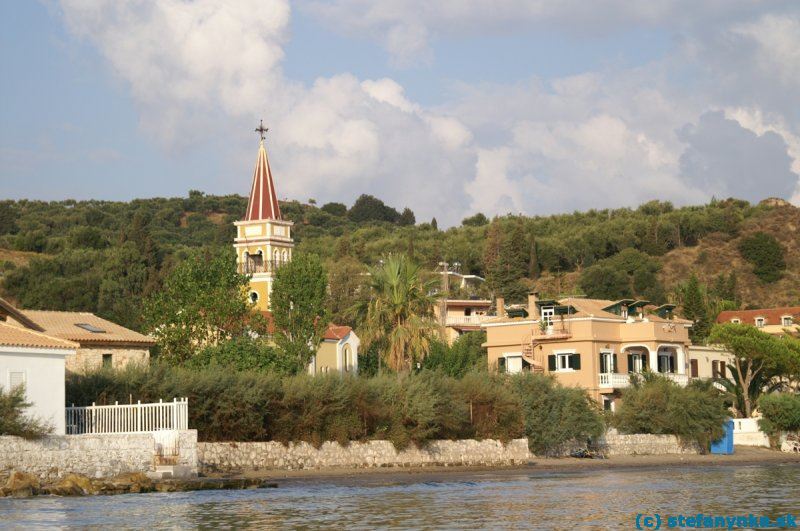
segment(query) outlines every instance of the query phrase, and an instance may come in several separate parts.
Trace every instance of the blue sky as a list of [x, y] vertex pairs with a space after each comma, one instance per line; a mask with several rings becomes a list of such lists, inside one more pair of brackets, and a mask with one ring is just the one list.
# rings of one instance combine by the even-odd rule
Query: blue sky
[[[326, 3], [246, 0], [230, 4], [210, 0], [13, 2], [0, 3], [0, 199], [122, 199], [183, 195], [191, 188], [211, 193], [246, 193], [258, 142], [252, 129], [262, 117], [270, 126], [269, 149], [280, 197], [351, 203], [361, 193], [374, 193], [396, 207], [412, 206], [421, 220], [433, 216], [450, 224], [473, 212], [538, 214], [596, 207], [632, 206], [655, 197], [685, 204], [730, 195], [756, 201], [773, 194], [799, 202], [800, 148], [800, 8], [793, 2], [707, 2], [697, 8], [682, 0], [634, 6], [611, 0], [576, 7], [564, 2], [499, 2], [431, 5], [423, 2], [340, 0]], [[760, 186], [743, 186], [757, 172]]]

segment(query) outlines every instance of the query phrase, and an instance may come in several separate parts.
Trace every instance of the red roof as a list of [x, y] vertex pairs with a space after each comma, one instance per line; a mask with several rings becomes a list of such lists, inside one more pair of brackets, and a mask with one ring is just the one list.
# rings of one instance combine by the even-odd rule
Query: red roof
[[796, 319], [800, 316], [800, 306], [793, 306], [791, 307], [784, 307], [764, 309], [740, 310], [735, 310], [723, 311], [717, 316], [716, 323], [722, 323], [731, 322], [732, 319], [738, 319], [744, 324], [755, 324], [755, 318], [765, 318], [765, 325], [780, 325], [784, 316], [790, 316]]
[[326, 330], [323, 335], [323, 340], [333, 340], [338, 341], [343, 339], [352, 331], [352, 327], [341, 325], [336, 325], [331, 322]]
[[261, 140], [249, 199], [245, 219], [247, 221], [254, 221], [270, 219], [275, 220], [280, 220], [282, 219], [269, 163], [263, 140]]

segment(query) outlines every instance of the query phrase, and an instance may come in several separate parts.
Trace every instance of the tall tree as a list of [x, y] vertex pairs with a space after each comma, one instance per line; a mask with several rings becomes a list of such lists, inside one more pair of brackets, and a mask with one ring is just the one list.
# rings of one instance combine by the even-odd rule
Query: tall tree
[[431, 341], [437, 333], [437, 327], [433, 317], [435, 298], [432, 294], [438, 283], [437, 279], [425, 279], [420, 267], [409, 260], [403, 255], [388, 255], [381, 264], [369, 270], [369, 279], [370, 299], [361, 302], [356, 309], [362, 317], [363, 323], [361, 334], [366, 350], [377, 343], [389, 367], [398, 372], [410, 371], [414, 363], [422, 361], [429, 352]]
[[305, 367], [317, 349], [322, 335], [328, 324], [328, 315], [325, 304], [327, 297], [327, 275], [321, 262], [316, 255], [302, 253], [294, 255], [292, 261], [282, 266], [277, 270], [271, 296], [271, 306], [275, 331], [274, 337], [278, 348], [300, 368]]
[[529, 249], [522, 219], [515, 219], [500, 238], [499, 251], [493, 265], [486, 268], [487, 280], [496, 295], [501, 295], [508, 300], [522, 301], [525, 297], [528, 290], [522, 281], [529, 268]]
[[710, 321], [707, 308], [705, 295], [696, 275], [692, 274], [690, 278], [682, 290], [682, 304], [684, 317], [694, 322], [690, 331], [690, 335], [693, 342], [697, 343], [701, 343], [705, 340], [709, 333]]
[[343, 325], [348, 325], [355, 328], [358, 324], [353, 309], [362, 300], [369, 296], [369, 290], [366, 284], [367, 277], [366, 272], [366, 267], [357, 260], [351, 257], [345, 257], [330, 262], [327, 268], [329, 291], [326, 304], [332, 322]]
[[734, 356], [734, 365], [731, 369], [736, 382], [737, 394], [742, 402], [740, 409], [742, 414], [749, 418], [758, 399], [773, 379], [797, 373], [800, 358], [793, 351], [789, 343], [759, 330], [755, 326], [729, 323], [714, 326], [709, 337], [710, 343], [723, 345]]
[[245, 295], [249, 282], [247, 276], [237, 273], [234, 254], [229, 250], [220, 251], [200, 250], [192, 253], [169, 273], [162, 288], [145, 301], [144, 312], [146, 330], [155, 337], [161, 350], [160, 357], [171, 364], [180, 364], [189, 359], [203, 348], [242, 334], [249, 329], [262, 334], [266, 333], [266, 327], [262, 317], [254, 310]]
[[416, 222], [415, 216], [413, 212], [410, 208], [406, 207], [399, 216], [398, 223], [401, 226], [413, 226]]

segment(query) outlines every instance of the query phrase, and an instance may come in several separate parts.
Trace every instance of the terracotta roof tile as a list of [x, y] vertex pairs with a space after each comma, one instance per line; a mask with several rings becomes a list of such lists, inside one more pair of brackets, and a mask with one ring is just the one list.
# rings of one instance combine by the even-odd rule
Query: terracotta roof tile
[[64, 349], [73, 350], [79, 347], [77, 343], [49, 336], [42, 333], [12, 325], [5, 323], [0, 323], [0, 345], [5, 346], [31, 348]]
[[323, 339], [328, 340], [335, 340], [337, 341], [345, 338], [352, 330], [352, 328], [348, 326], [338, 325], [331, 323], [326, 330], [323, 335]]
[[755, 324], [755, 318], [762, 317], [766, 319], [766, 325], [780, 325], [782, 316], [792, 316], [796, 321], [800, 319], [800, 306], [792, 306], [790, 307], [785, 307], [745, 310], [738, 310], [722, 311], [717, 317], [716, 323], [722, 323], [731, 322], [731, 319], [738, 318], [745, 324]]
[[[151, 337], [136, 332], [87, 312], [75, 312], [28, 310], [20, 310], [23, 314], [42, 328], [44, 333], [51, 336], [80, 343], [101, 344], [110, 344], [117, 343], [150, 346], [155, 345], [155, 340]], [[92, 332], [91, 329], [101, 330], [101, 332]]]

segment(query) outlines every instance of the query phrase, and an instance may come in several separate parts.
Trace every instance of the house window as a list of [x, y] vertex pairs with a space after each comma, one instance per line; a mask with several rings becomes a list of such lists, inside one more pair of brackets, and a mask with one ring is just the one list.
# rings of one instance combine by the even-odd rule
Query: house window
[[755, 318], [755, 326], [759, 328], [764, 327], [766, 323], [766, 319], [762, 317], [759, 317]]
[[617, 362], [617, 355], [610, 351], [600, 351], [600, 372], [604, 374], [609, 373], [615, 373], [618, 371]]
[[663, 353], [659, 353], [658, 358], [658, 372], [663, 373], [675, 373], [674, 358], [669, 354]]
[[521, 355], [510, 355], [505, 357], [505, 372], [510, 374], [514, 374], [522, 372], [522, 359]]
[[784, 316], [780, 319], [782, 319], [782, 326], [787, 327], [789, 327], [793, 325], [793, 320], [791, 316]]
[[698, 366], [698, 360], [696, 359], [691, 359], [690, 362], [690, 376], [693, 378], [697, 378], [699, 373]]
[[556, 353], [548, 356], [548, 368], [550, 372], [566, 372], [580, 370], [581, 365], [580, 362], [580, 354], [573, 352], [566, 352], [564, 353]]
[[646, 365], [646, 353], [636, 352], [634, 353], [628, 354], [628, 373], [642, 373]]
[[13, 389], [19, 386], [26, 384], [26, 373], [23, 371], [9, 371], [8, 375], [9, 389]]
[[738, 318], [732, 318], [731, 321], [731, 323], [736, 324], [741, 324], [741, 320]]
[[552, 319], [555, 313], [555, 308], [551, 306], [547, 307], [542, 307], [541, 312], [541, 317], [548, 327], [552, 324]]
[[609, 411], [613, 412], [615, 408], [614, 405], [614, 401], [613, 397], [603, 396], [603, 410], [605, 411]]
[[726, 371], [726, 365], [724, 361], [718, 361], [716, 360], [712, 362], [712, 378], [727, 378]]
[[498, 358], [497, 363], [498, 372], [503, 373], [507, 372], [506, 369], [506, 359], [505, 357], [502, 357]]
[[112, 368], [113, 358], [112, 354], [108, 353], [102, 355], [102, 367], [105, 368]]

